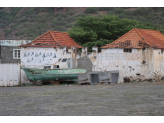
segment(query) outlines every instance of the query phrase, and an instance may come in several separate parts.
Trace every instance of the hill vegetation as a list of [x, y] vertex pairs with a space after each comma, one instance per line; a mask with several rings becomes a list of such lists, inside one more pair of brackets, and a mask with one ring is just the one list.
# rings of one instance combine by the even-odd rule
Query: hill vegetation
[[[79, 17], [84, 18], [89, 15], [93, 16], [94, 17], [102, 17], [102, 15], [108, 15], [108, 14], [117, 16], [120, 19], [124, 19], [124, 18], [141, 21], [142, 23], [146, 24], [147, 27], [152, 27], [153, 25], [154, 29], [159, 29], [162, 33], [164, 30], [164, 8], [162, 7], [137, 8], [123, 7], [119, 8], [111, 7], [97, 7], [81, 8], [77, 8], [49, 7], [50, 8], [42, 7], [35, 7], [29, 8], [13, 7], [9, 8], [1, 7], [0, 10], [0, 33], [1, 39], [28, 39], [32, 40], [50, 30], [58, 31], [67, 32], [72, 29], [73, 26], [77, 26], [79, 24], [75, 22]], [[100, 40], [102, 38], [97, 38], [96, 41]], [[114, 38], [113, 38], [109, 40], [114, 40]]]

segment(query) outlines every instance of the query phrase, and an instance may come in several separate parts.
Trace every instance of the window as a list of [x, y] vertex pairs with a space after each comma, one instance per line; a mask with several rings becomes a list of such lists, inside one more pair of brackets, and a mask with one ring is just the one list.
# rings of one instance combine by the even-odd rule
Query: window
[[128, 52], [131, 53], [132, 51], [132, 49], [124, 49], [124, 52]]
[[62, 60], [60, 59], [57, 61], [60, 62]]
[[21, 49], [14, 49], [13, 52], [13, 59], [20, 59], [20, 55]]
[[51, 69], [51, 66], [44, 66], [44, 69]]
[[54, 65], [54, 69], [59, 68], [59, 65]]
[[66, 62], [67, 60], [68, 59], [63, 59], [62, 62]]

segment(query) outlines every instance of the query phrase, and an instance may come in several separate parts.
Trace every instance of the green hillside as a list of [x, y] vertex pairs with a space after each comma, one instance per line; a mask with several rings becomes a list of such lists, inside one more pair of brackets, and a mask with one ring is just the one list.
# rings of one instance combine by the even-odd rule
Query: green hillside
[[75, 23], [76, 19], [79, 17], [84, 17], [88, 15], [97, 16], [108, 14], [117, 15], [120, 19], [125, 18], [142, 21], [148, 25], [152, 25], [157, 27], [160, 31], [164, 31], [164, 8], [162, 7], [138, 8], [120, 7], [122, 8], [107, 7], [103, 7], [81, 8], [75, 8], [53, 7], [49, 8], [43, 7], [27, 8], [13, 7], [9, 8], [1, 7], [0, 10], [0, 39], [30, 39], [32, 40], [36, 38], [46, 32], [50, 30], [66, 32], [70, 30], [71, 30], [71, 28]]

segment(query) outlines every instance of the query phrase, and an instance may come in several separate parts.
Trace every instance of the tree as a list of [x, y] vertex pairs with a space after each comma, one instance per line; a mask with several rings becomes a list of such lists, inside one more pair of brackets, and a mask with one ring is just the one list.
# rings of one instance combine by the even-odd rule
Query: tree
[[75, 24], [69, 32], [70, 37], [71, 37], [77, 42], [81, 45], [84, 46], [89, 47], [91, 50], [91, 47], [96, 46], [100, 47], [108, 43], [110, 43], [118, 38], [132, 29], [135, 28], [153, 29], [155, 30], [157, 29], [157, 25], [156, 27], [153, 27], [147, 23], [144, 23], [140, 21], [128, 19], [127, 18], [121, 19], [114, 15], [103, 15], [100, 17], [87, 16], [82, 18], [83, 17], [78, 18]]

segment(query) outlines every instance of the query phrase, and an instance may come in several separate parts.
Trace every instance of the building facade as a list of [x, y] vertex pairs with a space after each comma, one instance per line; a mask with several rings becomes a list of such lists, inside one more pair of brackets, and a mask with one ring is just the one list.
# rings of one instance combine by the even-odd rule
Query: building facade
[[[69, 37], [68, 33], [62, 32], [52, 31], [48, 31], [39, 37], [34, 40], [30, 43], [22, 45], [20, 45], [21, 49], [21, 67], [35, 68], [42, 69], [47, 68], [54, 69], [55, 67], [60, 68], [76, 68], [77, 56], [77, 49], [82, 47], [75, 42], [71, 37]], [[30, 83], [27, 78], [24, 71], [22, 69], [21, 72], [21, 77], [22, 83]], [[65, 62], [65, 66], [58, 64], [57, 66], [56, 63], [62, 59], [62, 62]], [[70, 58], [72, 59], [67, 59]], [[70, 62], [67, 61], [69, 60]]]
[[[164, 36], [161, 32], [153, 30], [145, 29], [140, 29], [134, 28], [113, 42], [102, 47], [102, 51], [98, 56], [98, 58], [95, 64], [95, 69], [100, 70], [107, 70], [112, 69], [123, 70], [123, 75], [125, 79], [126, 80], [135, 81], [154, 80], [159, 81], [163, 77], [164, 71], [163, 62], [164, 64], [164, 56], [163, 52], [164, 46]], [[100, 68], [100, 64], [102, 65]]]
[[24, 44], [30, 43], [32, 41], [30, 40], [0, 40], [0, 63], [20, 63], [20, 59], [21, 49], [19, 46], [19, 45]]
[[[164, 35], [158, 31], [151, 30], [145, 29], [138, 29], [134, 28], [113, 42], [102, 47], [101, 48], [101, 52], [99, 52], [97, 47], [92, 47], [92, 52], [88, 52], [88, 47], [82, 47], [75, 42], [69, 37], [67, 33], [58, 32], [54, 31], [50, 31], [42, 35], [30, 43], [25, 45], [21, 45], [21, 67], [40, 68], [42, 69], [47, 67], [52, 69], [57, 68], [62, 68], [64, 67], [58, 63], [60, 62], [69, 60], [69, 58], [73, 58], [75, 66], [73, 67], [87, 69], [87, 71], [123, 71], [124, 82], [129, 81], [154, 81], [152, 80], [159, 81], [163, 77], [164, 71], [164, 55], [163, 51], [164, 47]], [[22, 73], [22, 81], [26, 83], [28, 80], [23, 70]], [[68, 66], [67, 62], [65, 67]], [[82, 51], [78, 50], [82, 48]], [[72, 67], [67, 67], [70, 68]]]
[[21, 82], [20, 75], [21, 77], [20, 71], [21, 67], [20, 66], [21, 52], [21, 48], [19, 47], [18, 46], [22, 44], [30, 43], [32, 41], [30, 40], [0, 40], [0, 86], [16, 86], [21, 84]]

